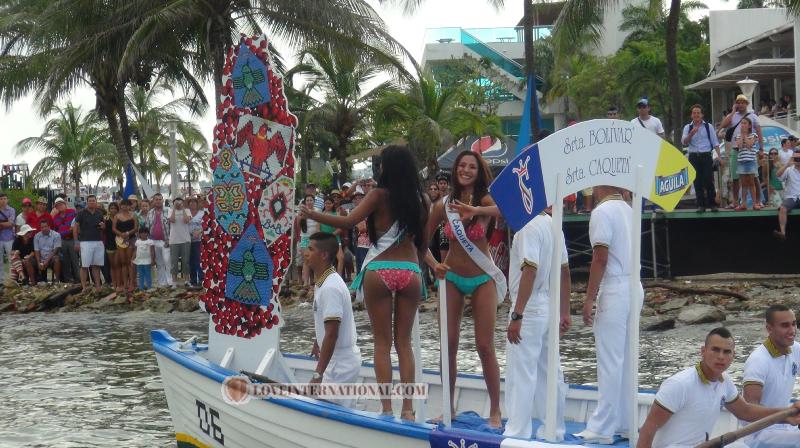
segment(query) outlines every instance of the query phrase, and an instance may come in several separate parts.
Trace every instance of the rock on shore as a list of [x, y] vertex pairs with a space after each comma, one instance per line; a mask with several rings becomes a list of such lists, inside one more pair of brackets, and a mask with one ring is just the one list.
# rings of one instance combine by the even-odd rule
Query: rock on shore
[[203, 290], [178, 287], [174, 289], [160, 288], [134, 292], [130, 298], [124, 293], [118, 294], [110, 287], [92, 288], [82, 291], [80, 285], [41, 285], [34, 287], [21, 287], [15, 284], [6, 284], [0, 293], [0, 313], [14, 312], [18, 313], [41, 312], [72, 312], [77, 311], [111, 313], [148, 310], [156, 313], [189, 312], [199, 309], [199, 297]]

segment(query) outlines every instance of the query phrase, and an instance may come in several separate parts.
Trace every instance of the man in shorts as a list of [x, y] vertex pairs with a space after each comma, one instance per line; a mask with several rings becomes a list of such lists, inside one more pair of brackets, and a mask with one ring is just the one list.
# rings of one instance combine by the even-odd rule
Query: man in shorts
[[87, 200], [87, 207], [77, 214], [73, 226], [74, 247], [81, 255], [81, 284], [83, 288], [87, 288], [90, 268], [94, 285], [99, 288], [101, 284], [101, 268], [104, 264], [105, 248], [101, 238], [105, 228], [104, 215], [97, 203], [96, 195], [88, 195]]
[[779, 222], [780, 230], [774, 231], [775, 236], [782, 240], [786, 240], [786, 226], [789, 212], [796, 208], [800, 208], [800, 150], [795, 150], [790, 162], [780, 168], [777, 172], [777, 177], [784, 183], [784, 199], [779, 211]]

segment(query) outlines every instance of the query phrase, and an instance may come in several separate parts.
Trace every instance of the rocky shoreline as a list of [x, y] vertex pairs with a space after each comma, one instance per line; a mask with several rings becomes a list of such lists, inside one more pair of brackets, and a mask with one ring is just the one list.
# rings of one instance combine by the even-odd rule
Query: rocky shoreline
[[[791, 307], [800, 307], [800, 278], [795, 278], [743, 280], [738, 279], [680, 280], [653, 282], [645, 282], [645, 304], [642, 311], [641, 326], [644, 331], [655, 331], [671, 329], [677, 326], [725, 321], [727, 314], [743, 312], [761, 312], [772, 303], [781, 303]], [[199, 310], [199, 300], [202, 290], [179, 287], [174, 289], [160, 288], [134, 292], [131, 302], [124, 294], [118, 295], [110, 288], [90, 289], [82, 292], [78, 285], [43, 286], [23, 288], [15, 285], [5, 285], [0, 296], [0, 313], [61, 312], [78, 312], [113, 313], [148, 310], [155, 313], [190, 312]], [[313, 300], [313, 290], [297, 284], [290, 284], [281, 291], [281, 304], [284, 310]], [[580, 319], [585, 290], [585, 283], [575, 282], [571, 295], [571, 309], [574, 319]], [[429, 299], [420, 304], [420, 312], [436, 312], [438, 303], [436, 291], [430, 291]], [[498, 306], [498, 315], [505, 316], [511, 303], [507, 300]], [[363, 310], [363, 303], [353, 303], [354, 310]], [[467, 299], [465, 313], [470, 315], [471, 307]]]

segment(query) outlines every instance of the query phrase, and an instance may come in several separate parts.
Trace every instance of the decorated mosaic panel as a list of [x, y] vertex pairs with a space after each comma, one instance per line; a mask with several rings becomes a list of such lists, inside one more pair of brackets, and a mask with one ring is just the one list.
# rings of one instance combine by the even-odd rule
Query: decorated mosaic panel
[[265, 37], [242, 37], [237, 45], [229, 49], [223, 71], [221, 103], [217, 110], [218, 123], [215, 127], [211, 167], [214, 179], [203, 224], [204, 228], [201, 253], [201, 266], [205, 273], [203, 300], [218, 333], [250, 338], [281, 324], [278, 294], [285, 275], [291, 264], [290, 241], [291, 224], [294, 218], [294, 160], [293, 150], [297, 118], [288, 111], [281, 80], [273, 71]]

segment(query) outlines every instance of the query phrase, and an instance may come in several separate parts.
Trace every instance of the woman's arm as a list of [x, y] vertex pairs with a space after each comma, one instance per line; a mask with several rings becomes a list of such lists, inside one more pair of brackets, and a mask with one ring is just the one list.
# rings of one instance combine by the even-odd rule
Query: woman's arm
[[121, 237], [123, 236], [123, 232], [118, 231], [117, 226], [117, 216], [114, 216], [113, 220], [112, 218], [112, 232], [116, 235]]
[[320, 223], [341, 228], [351, 228], [361, 221], [365, 219], [377, 209], [379, 203], [385, 202], [386, 196], [385, 192], [381, 189], [372, 189], [365, 197], [360, 204], [351, 211], [347, 216], [343, 216], [321, 212], [301, 206], [300, 212], [303, 217], [312, 219]]

